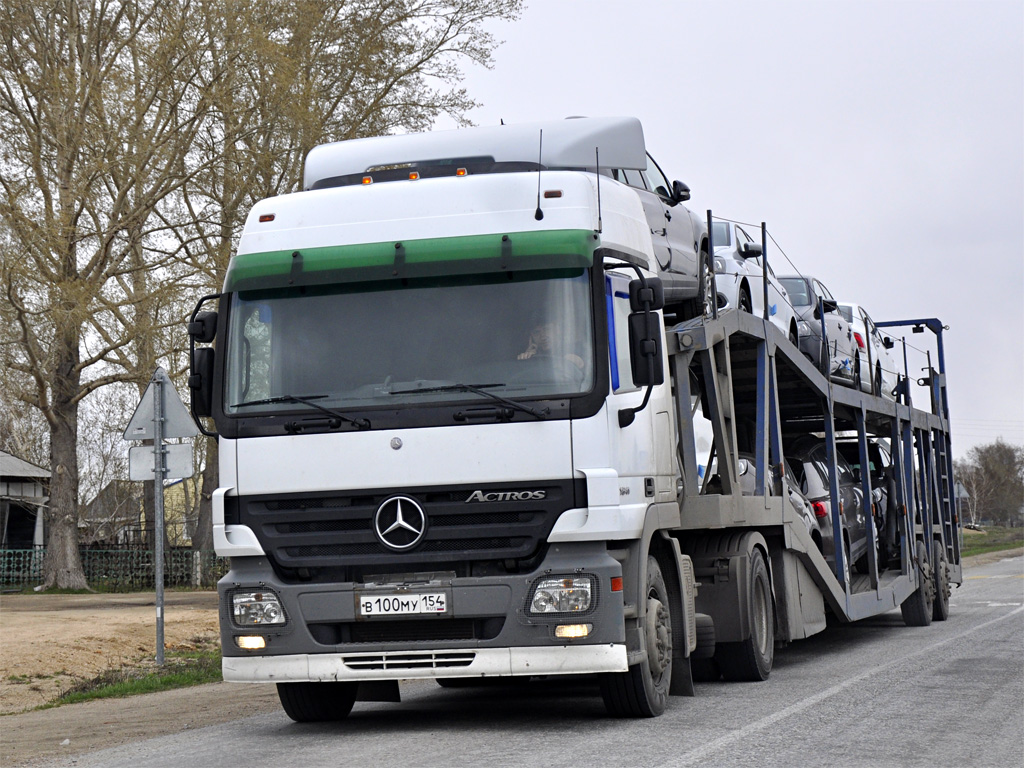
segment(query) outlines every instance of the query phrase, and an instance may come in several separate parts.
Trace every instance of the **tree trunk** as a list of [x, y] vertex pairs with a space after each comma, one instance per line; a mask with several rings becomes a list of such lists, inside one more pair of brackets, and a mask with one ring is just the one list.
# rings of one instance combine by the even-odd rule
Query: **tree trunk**
[[46, 518], [48, 524], [46, 548], [43, 565], [43, 588], [88, 589], [78, 547], [78, 511], [77, 496], [78, 484], [77, 439], [78, 409], [76, 403], [65, 402], [58, 408], [59, 387], [55, 386], [54, 420], [51, 424], [50, 435], [51, 472], [50, 503]]

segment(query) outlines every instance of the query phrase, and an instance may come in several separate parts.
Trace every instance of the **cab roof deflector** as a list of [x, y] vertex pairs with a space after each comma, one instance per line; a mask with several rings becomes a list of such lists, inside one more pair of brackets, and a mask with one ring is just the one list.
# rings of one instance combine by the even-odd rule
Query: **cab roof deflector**
[[364, 172], [371, 168], [465, 157], [490, 156], [497, 162], [536, 161], [538, 132], [544, 130], [544, 165], [549, 168], [592, 168], [597, 148], [603, 167], [642, 170], [647, 167], [646, 147], [640, 120], [630, 117], [579, 118], [515, 125], [492, 126], [351, 140], [320, 145], [310, 151], [306, 159], [303, 187], [308, 190], [319, 180]]

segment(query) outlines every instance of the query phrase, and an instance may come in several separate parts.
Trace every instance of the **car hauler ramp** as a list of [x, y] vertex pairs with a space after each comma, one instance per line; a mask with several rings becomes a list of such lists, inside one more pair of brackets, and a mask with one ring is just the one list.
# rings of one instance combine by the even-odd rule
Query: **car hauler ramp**
[[[908, 379], [901, 377], [896, 402], [832, 383], [772, 324], [744, 312], [728, 312], [715, 319], [694, 320], [669, 329], [669, 353], [676, 389], [680, 461], [683, 486], [681, 525], [677, 533], [684, 551], [692, 555], [699, 582], [698, 610], [712, 614], [718, 639], [735, 640], [735, 614], [744, 615], [742, 588], [736, 606], [724, 608], [722, 583], [737, 575], [729, 572], [729, 560], [763, 540], [772, 564], [779, 640], [788, 640], [813, 634], [824, 626], [807, 588], [812, 583], [834, 615], [844, 621], [855, 621], [902, 606], [907, 624], [925, 624], [948, 613], [949, 584], [961, 582], [959, 522], [953, 504], [944, 372], [930, 370], [922, 382], [931, 388], [930, 411], [912, 407]], [[868, 441], [886, 440], [891, 448], [896, 497], [888, 512], [898, 516], [899, 554], [879, 564], [876, 516], [867, 505], [867, 574], [856, 574], [846, 560], [837, 479], [836, 436], [858, 445], [861, 467], [869, 467]], [[827, 561], [806, 524], [787, 501], [788, 490], [782, 469], [785, 447], [791, 437], [807, 433], [823, 434], [828, 454], [834, 559]], [[698, 455], [692, 417], [701, 412], [710, 422], [714, 437], [713, 458]], [[755, 495], [741, 495], [738, 469], [742, 452], [755, 475]], [[708, 493], [708, 485], [699, 481], [699, 465], [715, 463], [721, 493]], [[866, 500], [873, 499], [871, 471], [863, 471], [859, 479]]]

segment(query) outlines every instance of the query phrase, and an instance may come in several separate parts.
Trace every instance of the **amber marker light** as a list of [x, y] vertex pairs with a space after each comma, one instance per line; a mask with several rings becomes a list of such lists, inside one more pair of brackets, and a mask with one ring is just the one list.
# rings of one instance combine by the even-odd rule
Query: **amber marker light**
[[263, 650], [266, 646], [266, 639], [262, 636], [239, 636], [234, 639], [239, 648], [246, 650]]
[[564, 193], [560, 190], [546, 190], [542, 196], [546, 199], [561, 198]]
[[363, 176], [361, 182], [364, 186], [365, 185], [371, 184], [373, 180], [371, 176]]
[[623, 577], [611, 577], [611, 592], [619, 592], [623, 591]]
[[420, 177], [419, 173], [415, 171], [413, 171], [409, 173], [409, 179], [412, 180], [418, 180]]
[[572, 624], [568, 625], [558, 625], [555, 629], [555, 635], [557, 638], [568, 639], [583, 638], [588, 636], [593, 627], [591, 624]]
[[459, 177], [467, 176], [468, 172], [466, 168], [457, 168], [456, 173], [455, 175]]
[[264, 214], [259, 216], [259, 222], [261, 223], [272, 222], [275, 218], [275, 214]]

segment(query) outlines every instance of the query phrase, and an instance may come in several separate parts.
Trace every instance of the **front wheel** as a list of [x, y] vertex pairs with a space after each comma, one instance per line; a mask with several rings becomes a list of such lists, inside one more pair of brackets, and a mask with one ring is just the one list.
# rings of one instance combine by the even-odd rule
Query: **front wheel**
[[613, 717], [654, 717], [663, 713], [667, 705], [672, 674], [672, 658], [673, 650], [671, 605], [665, 581], [658, 562], [652, 557], [648, 557], [646, 585], [645, 648], [644, 660], [621, 673], [610, 673], [602, 675], [600, 682], [601, 692], [607, 710]]
[[730, 681], [762, 681], [767, 679], [772, 667], [774, 655], [774, 619], [771, 595], [770, 579], [763, 555], [759, 549], [755, 549], [750, 557], [748, 587], [748, 617], [751, 635], [743, 641], [719, 644], [715, 656], [724, 678]]
[[741, 287], [739, 292], [738, 301], [738, 310], [752, 315], [752, 302], [748, 291], [745, 287]]
[[295, 683], [278, 683], [277, 688], [280, 701], [285, 712], [295, 722], [315, 722], [345, 720], [353, 707], [358, 689], [358, 682], [297, 682]]

